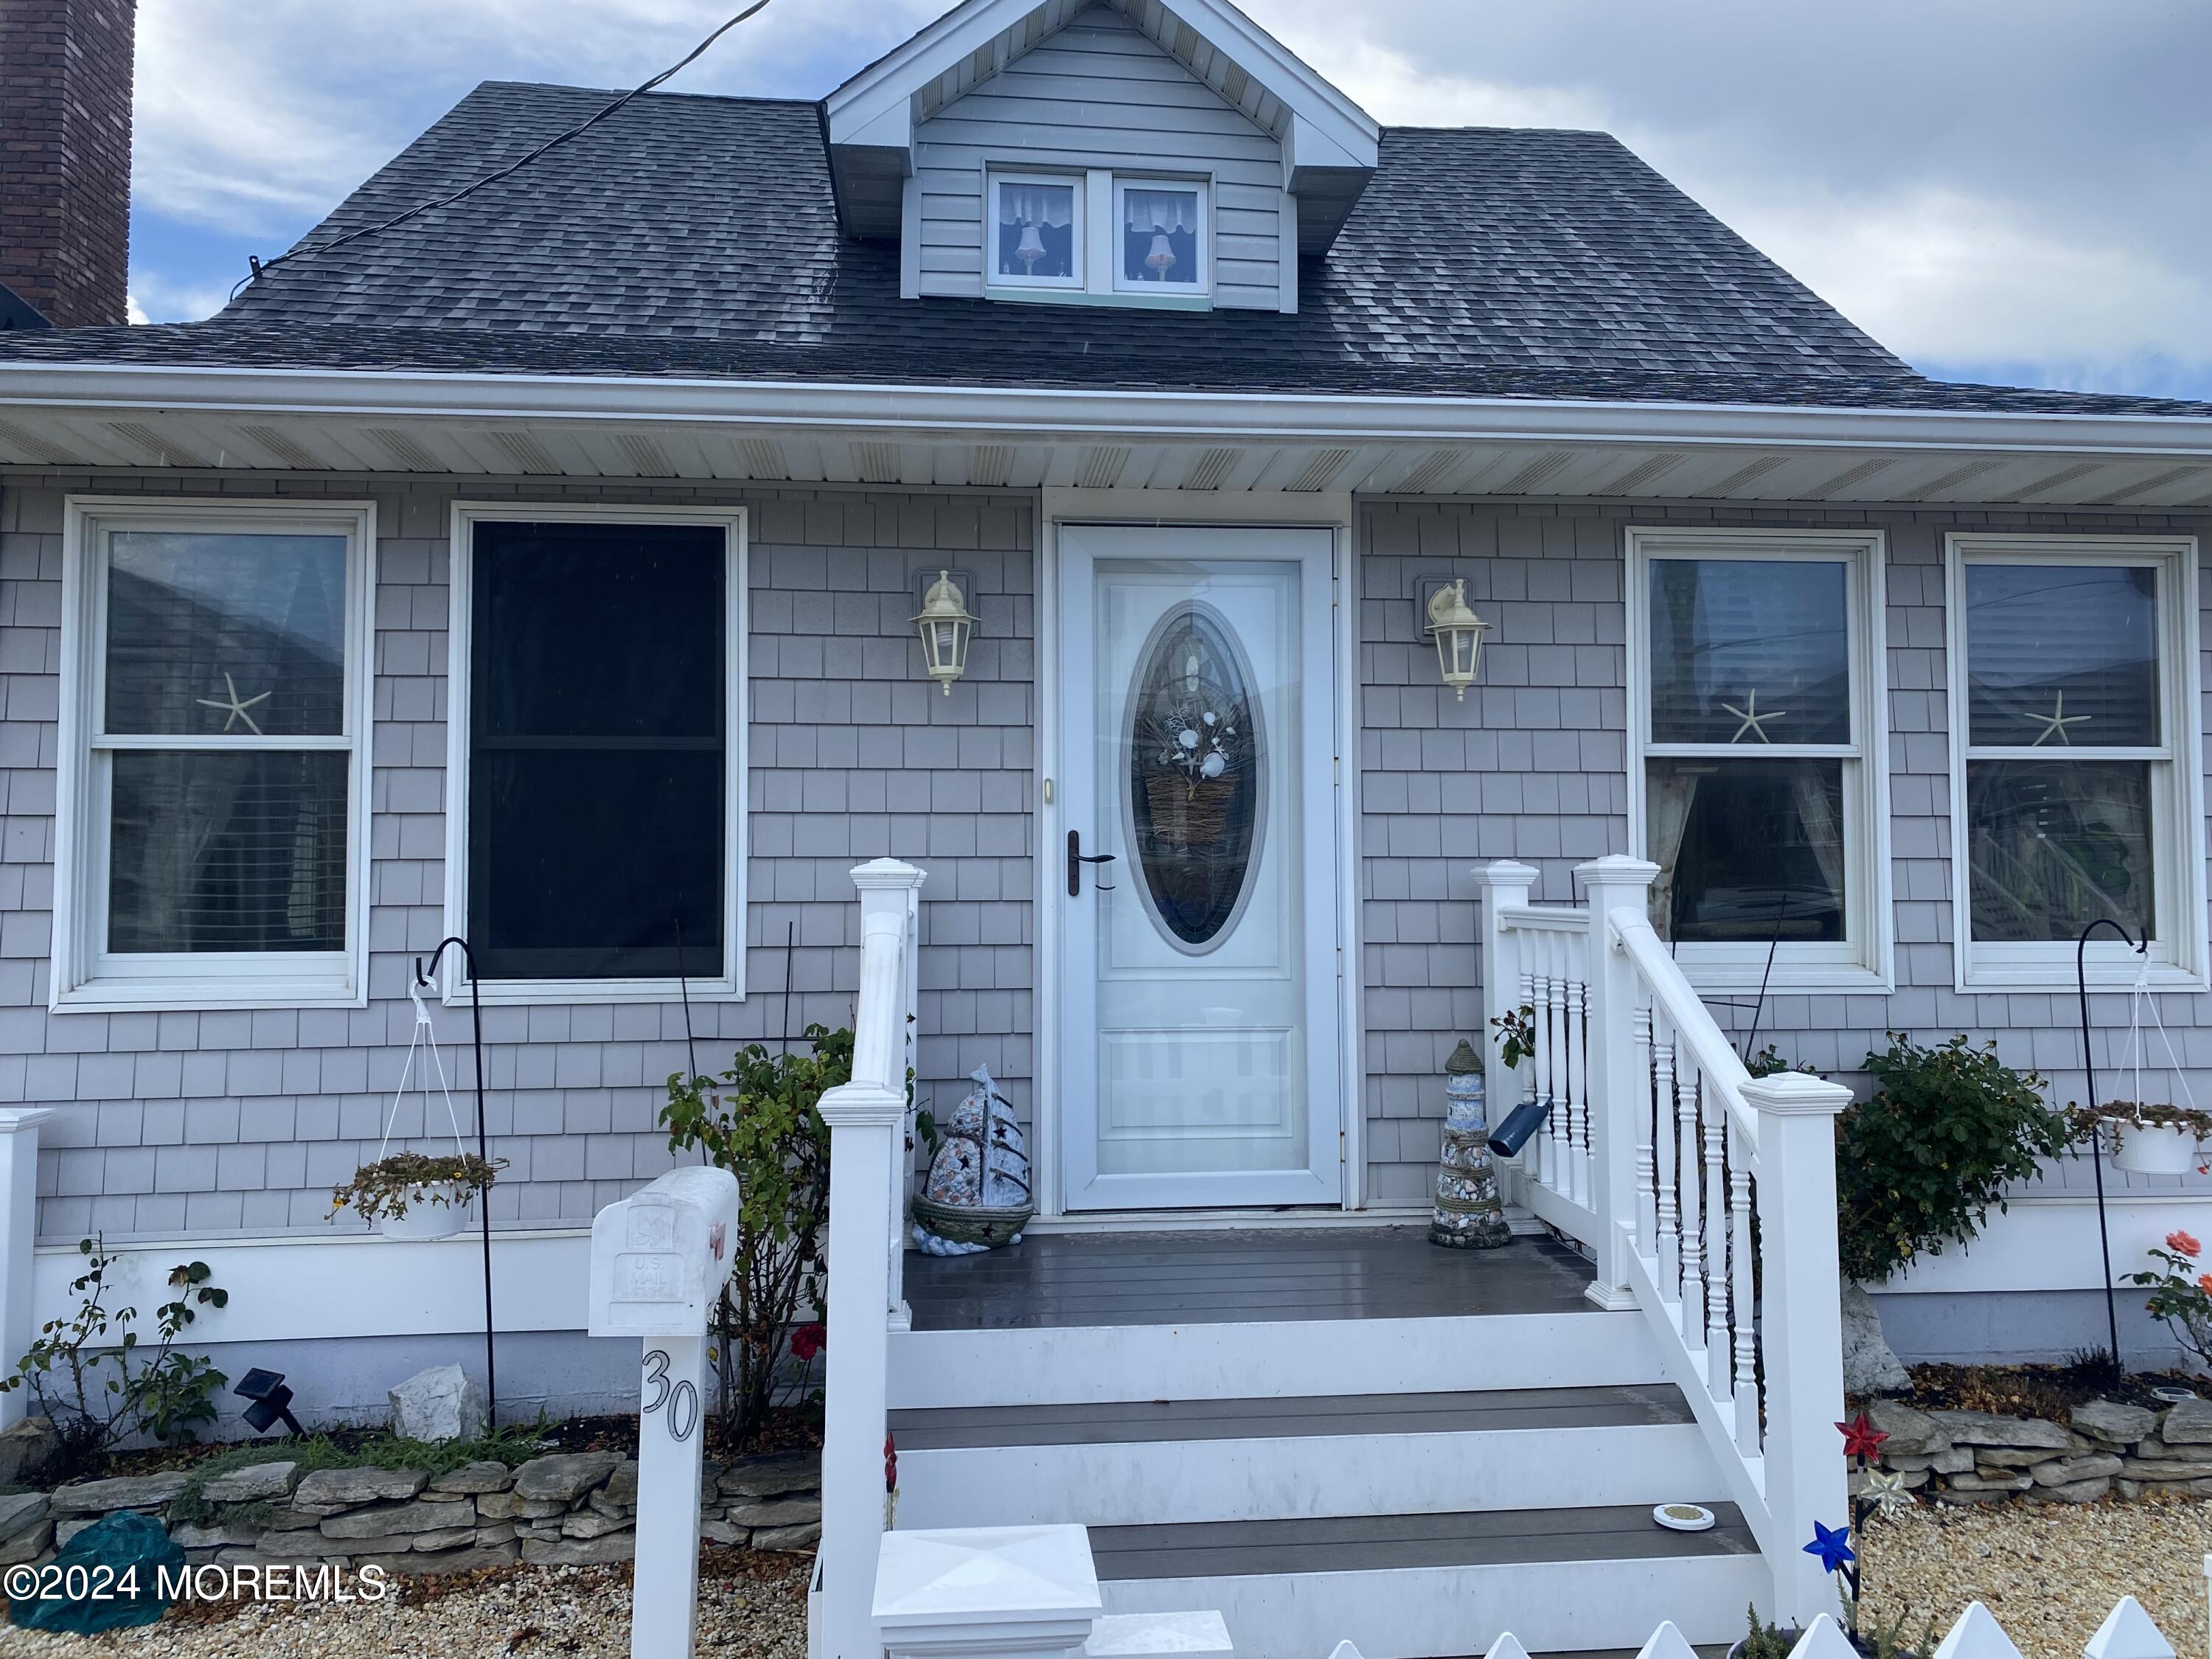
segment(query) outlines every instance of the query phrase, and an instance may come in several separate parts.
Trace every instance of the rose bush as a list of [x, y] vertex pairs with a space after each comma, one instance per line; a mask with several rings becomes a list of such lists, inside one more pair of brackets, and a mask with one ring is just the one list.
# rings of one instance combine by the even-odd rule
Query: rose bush
[[2127, 1275], [2128, 1282], [2153, 1291], [2145, 1305], [2152, 1316], [2160, 1318], [2200, 1362], [2212, 1367], [2212, 1273], [2199, 1265], [2203, 1246], [2197, 1238], [2179, 1228], [2165, 1237], [2164, 1248], [2153, 1248], [2148, 1254], [2163, 1267]]

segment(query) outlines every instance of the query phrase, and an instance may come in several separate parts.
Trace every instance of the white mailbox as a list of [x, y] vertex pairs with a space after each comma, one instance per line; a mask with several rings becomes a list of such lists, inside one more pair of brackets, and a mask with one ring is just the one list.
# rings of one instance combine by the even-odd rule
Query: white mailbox
[[695, 1627], [708, 1321], [732, 1267], [738, 1242], [739, 1188], [734, 1175], [720, 1169], [693, 1166], [669, 1171], [630, 1197], [602, 1209], [592, 1226], [587, 1327], [592, 1336], [641, 1338], [641, 1414], [631, 1643], [632, 1659], [690, 1659]]
[[738, 1218], [739, 1188], [734, 1175], [719, 1168], [692, 1166], [667, 1171], [634, 1195], [602, 1209], [594, 1220], [592, 1236], [587, 1328], [592, 1336], [697, 1337], [704, 1334], [714, 1304], [732, 1270]]

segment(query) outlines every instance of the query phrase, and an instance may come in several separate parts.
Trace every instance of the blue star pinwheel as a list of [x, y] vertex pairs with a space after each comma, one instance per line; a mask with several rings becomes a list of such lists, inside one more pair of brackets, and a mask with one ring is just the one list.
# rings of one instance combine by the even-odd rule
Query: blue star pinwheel
[[1856, 1559], [1849, 1542], [1850, 1527], [1831, 1529], [1815, 1522], [1814, 1540], [1804, 1547], [1804, 1553], [1814, 1555], [1820, 1560], [1826, 1572], [1833, 1573]]

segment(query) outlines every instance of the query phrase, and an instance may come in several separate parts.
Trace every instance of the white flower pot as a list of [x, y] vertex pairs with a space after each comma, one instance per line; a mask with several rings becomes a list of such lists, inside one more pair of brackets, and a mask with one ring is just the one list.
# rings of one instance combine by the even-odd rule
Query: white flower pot
[[382, 1236], [391, 1238], [422, 1240], [451, 1237], [462, 1231], [470, 1219], [471, 1200], [464, 1196], [458, 1182], [435, 1182], [410, 1188], [406, 1197], [406, 1211], [403, 1216], [381, 1216], [379, 1224]]
[[2116, 1166], [2132, 1173], [2162, 1176], [2182, 1176], [2193, 1172], [2197, 1162], [2197, 1140], [2188, 1128], [2178, 1126], [2146, 1126], [2116, 1121], [2113, 1127], [2117, 1141]]

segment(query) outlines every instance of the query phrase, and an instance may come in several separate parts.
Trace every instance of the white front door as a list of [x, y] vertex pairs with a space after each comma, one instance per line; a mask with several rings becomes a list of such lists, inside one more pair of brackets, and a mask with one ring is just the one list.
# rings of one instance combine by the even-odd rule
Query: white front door
[[1061, 1091], [1066, 1203], [1070, 1209], [1336, 1204], [1343, 1198], [1339, 1090], [1332, 612], [1334, 537], [1328, 530], [1062, 526], [1060, 532], [1061, 844], [1048, 848], [1054, 899], [1064, 905]]

